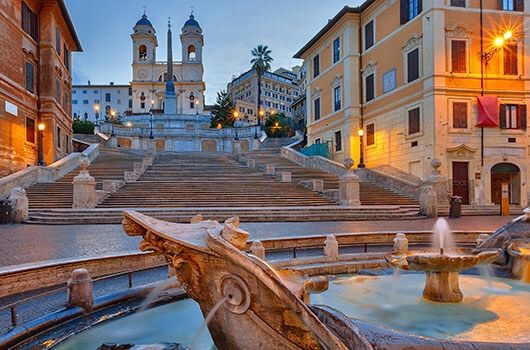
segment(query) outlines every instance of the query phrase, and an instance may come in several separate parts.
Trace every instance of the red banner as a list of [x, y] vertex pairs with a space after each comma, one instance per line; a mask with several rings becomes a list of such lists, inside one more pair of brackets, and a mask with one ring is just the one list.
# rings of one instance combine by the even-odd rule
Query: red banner
[[477, 96], [478, 106], [478, 119], [477, 126], [484, 127], [497, 127], [499, 124], [499, 111], [498, 100], [497, 96]]

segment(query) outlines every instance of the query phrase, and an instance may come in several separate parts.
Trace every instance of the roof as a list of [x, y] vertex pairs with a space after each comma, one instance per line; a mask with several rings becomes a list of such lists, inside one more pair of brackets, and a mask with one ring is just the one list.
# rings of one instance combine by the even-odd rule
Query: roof
[[142, 19], [138, 20], [135, 26], [141, 25], [145, 25], [148, 26], [153, 27], [152, 24], [147, 17], [145, 13], [141, 18]]
[[198, 22], [194, 19], [194, 15], [192, 14], [191, 14], [188, 20], [185, 22], [184, 27], [189, 27], [187, 26], [196, 27], [200, 28], [200, 26]]
[[363, 11], [377, 0], [367, 0], [357, 7], [353, 7], [345, 6], [331, 19], [328, 22], [316, 35], [295, 54], [292, 58], [302, 58], [303, 55], [319, 40], [344, 16], [347, 14], [353, 13], [357, 14]]
[[64, 2], [64, 0], [57, 0], [58, 3], [62, 14], [68, 28], [77, 47], [77, 50], [70, 50], [72, 51], [81, 52], [83, 51], [82, 46], [79, 39], [76, 31], [70, 16], [67, 8]]
[[98, 84], [94, 85], [90, 84], [91, 85], [74, 85], [76, 84], [72, 85], [72, 89], [77, 89], [81, 88], [85, 89], [96, 88], [128, 88], [132, 86], [130, 85], [124, 85], [126, 84], [120, 85], [115, 85], [117, 84], [111, 85], [101, 85], [103, 84], [97, 85]]

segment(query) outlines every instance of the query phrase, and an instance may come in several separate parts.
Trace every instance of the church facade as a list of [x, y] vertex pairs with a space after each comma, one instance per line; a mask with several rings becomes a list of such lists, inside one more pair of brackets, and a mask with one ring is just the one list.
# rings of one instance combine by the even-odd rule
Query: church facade
[[156, 52], [158, 41], [156, 30], [145, 14], [134, 26], [131, 36], [133, 46], [132, 79], [131, 83], [132, 91], [132, 114], [146, 114], [152, 109], [156, 111], [163, 111], [165, 102], [166, 82], [173, 81], [176, 98], [176, 114], [201, 114], [204, 110], [204, 98], [205, 84], [203, 80], [204, 71], [202, 58], [203, 54], [204, 39], [200, 25], [192, 14], [182, 27], [180, 36], [182, 55], [182, 61], [172, 63], [173, 77], [168, 77], [169, 66], [166, 61], [157, 61]]

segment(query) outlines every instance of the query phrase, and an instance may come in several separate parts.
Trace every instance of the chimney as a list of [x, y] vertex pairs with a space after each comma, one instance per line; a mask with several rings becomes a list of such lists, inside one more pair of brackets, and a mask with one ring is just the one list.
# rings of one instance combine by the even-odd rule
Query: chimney
[[113, 84], [114, 86], [114, 82], [110, 82], [111, 87]]
[[88, 85], [91, 85], [91, 81], [89, 79], [88, 81]]

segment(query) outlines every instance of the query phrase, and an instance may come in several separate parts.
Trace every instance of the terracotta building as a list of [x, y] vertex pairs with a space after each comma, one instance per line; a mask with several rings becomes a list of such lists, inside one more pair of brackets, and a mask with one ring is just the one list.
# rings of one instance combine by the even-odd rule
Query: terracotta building
[[4, 52], [0, 65], [0, 177], [39, 163], [39, 141], [42, 140], [42, 163], [49, 164], [67, 155], [72, 149], [71, 84], [71, 52], [81, 51], [81, 46], [68, 12], [63, 0], [13, 0], [0, 2], [0, 45]]
[[349, 156], [369, 168], [389, 166], [425, 179], [432, 171], [431, 160], [437, 157], [442, 163], [440, 170], [449, 179], [452, 194], [463, 196], [464, 203], [481, 204], [500, 203], [501, 182], [508, 182], [510, 202], [523, 206], [527, 204], [530, 190], [529, 143], [526, 109], [529, 98], [530, 51], [527, 16], [530, 3], [519, 0], [432, 0], [399, 0], [395, 1], [369, 0], [357, 8], [345, 7], [296, 54], [295, 58], [302, 58], [309, 68], [306, 93], [308, 112], [308, 144], [329, 142], [333, 159], [340, 161]]

